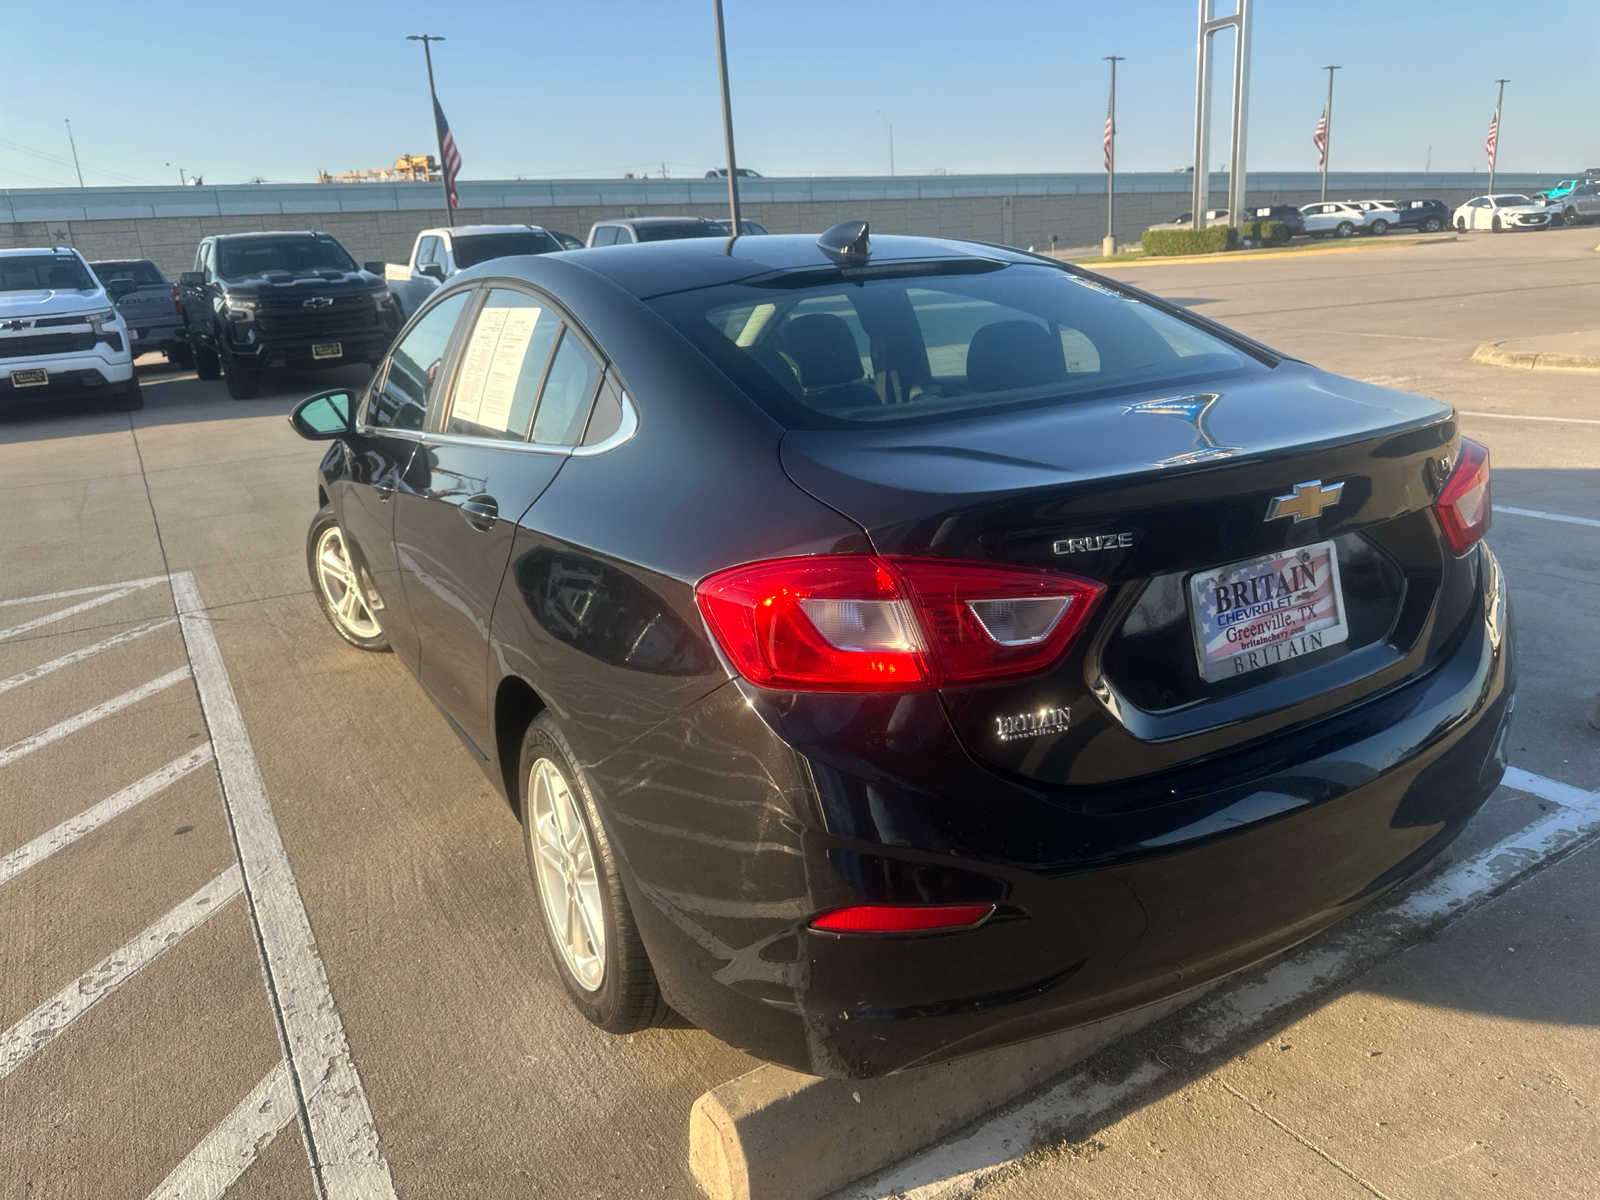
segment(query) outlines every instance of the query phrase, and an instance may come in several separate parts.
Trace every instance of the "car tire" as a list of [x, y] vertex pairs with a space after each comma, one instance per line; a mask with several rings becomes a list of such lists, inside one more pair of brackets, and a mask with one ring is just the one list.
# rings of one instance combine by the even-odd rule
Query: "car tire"
[[1575, 226], [1581, 223], [1581, 218], [1575, 207], [1568, 207], [1560, 216], [1562, 220], [1565, 224]]
[[202, 345], [191, 343], [191, 349], [197, 378], [206, 381], [213, 381], [221, 378], [222, 368], [220, 359], [215, 351]]
[[194, 366], [194, 356], [191, 346], [185, 345], [176, 345], [166, 350], [165, 355], [169, 364], [180, 369], [188, 369]]
[[1389, 224], [1386, 220], [1378, 219], [1373, 222], [1370, 232], [1376, 236], [1380, 236], [1386, 233], [1389, 228]]
[[1442, 222], [1437, 217], [1429, 217], [1424, 220], [1420, 227], [1421, 231], [1425, 233], [1434, 233], [1439, 231], [1442, 227]]
[[1501, 219], [1496, 215], [1492, 220], [1491, 231], [1494, 233], [1498, 233], [1502, 232], [1502, 224]]
[[[308, 573], [320, 607], [335, 632], [348, 643], [362, 650], [381, 652], [389, 649], [388, 639], [376, 614], [372, 612], [371, 593], [363, 572], [351, 556], [342, 531], [331, 509], [323, 506], [314, 517], [308, 529], [306, 547]], [[353, 590], [354, 601], [346, 601]]]
[[113, 411], [126, 412], [138, 411], [144, 409], [144, 400], [140, 383], [136, 372], [125, 383], [118, 385], [113, 395], [110, 407]]
[[1346, 238], [1352, 236], [1355, 231], [1353, 223], [1349, 221], [1343, 221], [1338, 224], [1335, 231], [1337, 236]]
[[633, 1032], [658, 1023], [666, 1008], [623, 888], [616, 862], [588, 780], [554, 718], [546, 711], [533, 720], [524, 734], [518, 762], [518, 802], [530, 875], [550, 956], [573, 1005], [593, 1024], [616, 1035]]
[[258, 398], [262, 389], [262, 372], [258, 369], [242, 367], [232, 355], [225, 355], [222, 360], [223, 376], [230, 397], [235, 400], [248, 400]]
[[1458, 233], [1464, 234], [1468, 232], [1466, 222], [1464, 217], [1458, 217], [1455, 222], [1455, 226]]

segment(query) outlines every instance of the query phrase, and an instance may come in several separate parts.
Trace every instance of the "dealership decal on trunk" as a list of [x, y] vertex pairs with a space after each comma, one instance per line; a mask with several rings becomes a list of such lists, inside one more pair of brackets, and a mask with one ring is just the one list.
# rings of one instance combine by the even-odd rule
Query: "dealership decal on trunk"
[[1000, 740], [1006, 742], [1067, 731], [1070, 720], [1070, 707], [1048, 707], [1039, 710], [995, 718], [997, 735]]

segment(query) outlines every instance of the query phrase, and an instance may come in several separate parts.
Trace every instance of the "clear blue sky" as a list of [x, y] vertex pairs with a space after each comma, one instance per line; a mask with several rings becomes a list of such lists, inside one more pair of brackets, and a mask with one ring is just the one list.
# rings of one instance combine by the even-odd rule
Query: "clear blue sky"
[[[70, 115], [89, 184], [175, 182], [168, 160], [215, 183], [312, 180], [317, 169], [373, 168], [434, 147], [420, 47], [402, 39], [411, 31], [447, 34], [435, 57], [438, 85], [470, 178], [616, 176], [627, 170], [699, 176], [721, 156], [710, 0], [603, 0], [559, 5], [491, 0], [337, 0], [149, 6], [118, 0], [75, 0], [68, 8], [18, 0], [7, 8], [5, 70], [0, 76], [0, 187], [73, 184], [62, 118]], [[1119, 69], [1119, 169], [1169, 170], [1190, 160], [1196, 5], [1188, 0], [1138, 0], [1109, 4], [1062, 0], [725, 0], [740, 163], [774, 175], [887, 172], [886, 114], [893, 121], [899, 172], [1098, 171], [1108, 52], [1128, 56]], [[1499, 169], [1557, 173], [1600, 164], [1594, 56], [1600, 47], [1600, 5], [1593, 0], [1256, 0], [1249, 164], [1255, 170], [1314, 170], [1311, 134], [1324, 99], [1324, 63], [1338, 62], [1333, 169], [1423, 170], [1431, 144], [1433, 170], [1480, 170], [1496, 76], [1509, 76]], [[1226, 95], [1217, 96], [1213, 160], [1226, 158]]]

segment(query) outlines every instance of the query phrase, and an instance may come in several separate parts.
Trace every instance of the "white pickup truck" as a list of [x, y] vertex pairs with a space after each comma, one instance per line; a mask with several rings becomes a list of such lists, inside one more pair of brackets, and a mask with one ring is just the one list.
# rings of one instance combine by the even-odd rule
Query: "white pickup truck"
[[417, 234], [408, 264], [385, 263], [385, 279], [407, 319], [442, 284], [460, 271], [493, 258], [545, 253], [565, 249], [560, 241], [540, 226], [525, 225], [479, 225], [426, 229]]

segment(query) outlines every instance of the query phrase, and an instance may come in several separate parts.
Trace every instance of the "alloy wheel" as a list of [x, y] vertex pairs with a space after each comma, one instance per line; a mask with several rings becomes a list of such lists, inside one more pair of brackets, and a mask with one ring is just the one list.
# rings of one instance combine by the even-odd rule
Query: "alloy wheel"
[[318, 583], [329, 612], [344, 631], [353, 637], [365, 640], [377, 637], [382, 633], [381, 626], [371, 612], [338, 525], [330, 525], [317, 541], [315, 556]]
[[605, 981], [606, 933], [596, 855], [572, 789], [560, 768], [550, 758], [540, 757], [531, 765], [528, 783], [528, 834], [533, 846], [536, 878], [544, 915], [563, 962], [574, 981], [587, 992], [597, 992]]

